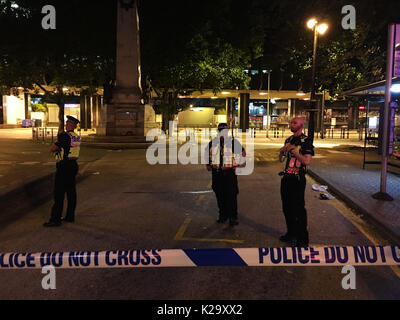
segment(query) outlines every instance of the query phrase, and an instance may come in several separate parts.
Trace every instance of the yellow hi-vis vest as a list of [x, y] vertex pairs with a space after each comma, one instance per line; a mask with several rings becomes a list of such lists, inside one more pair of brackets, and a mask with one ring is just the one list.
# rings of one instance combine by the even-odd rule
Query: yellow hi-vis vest
[[[218, 144], [214, 145], [211, 146], [210, 151], [211, 160], [210, 163], [213, 167], [230, 168], [235, 167], [242, 164], [246, 161], [245, 160], [242, 156], [242, 147], [240, 144], [240, 150], [235, 150], [234, 149], [235, 153], [233, 153], [232, 147], [226, 144], [225, 143], [223, 148], [222, 163], [220, 167], [220, 154], [221, 150], [219, 142]], [[233, 140], [232, 143], [234, 143]]]
[[[69, 152], [66, 156], [69, 160], [77, 160], [79, 157], [80, 151], [81, 137], [77, 134], [75, 132], [71, 131], [72, 132], [67, 132], [71, 139], [71, 142]], [[61, 160], [65, 159], [64, 158], [64, 152], [65, 152], [64, 148], [61, 148], [60, 157]]]

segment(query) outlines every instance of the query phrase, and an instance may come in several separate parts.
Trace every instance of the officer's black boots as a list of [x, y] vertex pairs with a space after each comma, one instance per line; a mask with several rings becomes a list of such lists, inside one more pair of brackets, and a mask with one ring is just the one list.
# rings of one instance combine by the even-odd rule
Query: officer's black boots
[[291, 242], [289, 241], [293, 240], [293, 238], [289, 233], [285, 233], [287, 234], [280, 236], [279, 240], [283, 242]]
[[238, 220], [236, 219], [230, 219], [229, 223], [231, 227], [232, 226], [235, 226], [239, 224]]
[[73, 223], [74, 222], [74, 218], [67, 217], [63, 217], [60, 219], [64, 222], [68, 222]]
[[58, 222], [51, 221], [44, 223], [43, 226], [46, 227], [56, 227], [61, 226], [61, 222]]

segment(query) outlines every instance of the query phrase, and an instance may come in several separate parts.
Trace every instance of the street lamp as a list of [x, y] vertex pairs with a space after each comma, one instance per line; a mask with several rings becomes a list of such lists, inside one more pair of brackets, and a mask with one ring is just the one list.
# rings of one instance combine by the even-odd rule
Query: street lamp
[[272, 71], [273, 70], [268, 70], [268, 82], [267, 87], [268, 93], [267, 110], [267, 137], [268, 135], [268, 131], [270, 128], [270, 75]]
[[313, 141], [314, 137], [314, 116], [316, 104], [315, 97], [315, 82], [316, 62], [317, 50], [318, 34], [322, 35], [325, 34], [328, 29], [328, 25], [325, 23], [319, 23], [317, 19], [313, 18], [307, 21], [307, 27], [312, 30], [313, 30], [314, 34], [313, 49], [312, 75], [311, 92], [310, 100], [311, 106], [309, 123], [308, 134]]

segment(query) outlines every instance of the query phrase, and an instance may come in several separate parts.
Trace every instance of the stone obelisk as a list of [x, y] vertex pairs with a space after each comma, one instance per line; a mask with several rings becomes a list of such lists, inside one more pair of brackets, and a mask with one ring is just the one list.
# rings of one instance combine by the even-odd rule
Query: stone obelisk
[[156, 126], [154, 109], [149, 105], [144, 104], [142, 98], [140, 63], [139, 22], [136, 0], [119, 0], [117, 6], [117, 34], [116, 57], [116, 85], [113, 89], [111, 103], [105, 105], [101, 113], [101, 118], [100, 125], [97, 130], [97, 134], [101, 136], [133, 136], [139, 140], [144, 139], [148, 130]]

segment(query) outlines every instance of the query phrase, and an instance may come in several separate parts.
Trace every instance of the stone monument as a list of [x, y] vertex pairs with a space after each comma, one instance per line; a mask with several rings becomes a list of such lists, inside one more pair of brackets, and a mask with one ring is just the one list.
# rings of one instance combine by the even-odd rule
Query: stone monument
[[116, 57], [116, 85], [112, 92], [112, 98], [110, 103], [103, 106], [100, 115], [100, 120], [96, 135], [101, 136], [113, 137], [117, 141], [116, 137], [128, 136], [136, 141], [145, 141], [145, 136], [148, 130], [156, 127], [155, 117], [155, 113], [151, 105], [145, 105], [142, 96], [141, 81], [140, 58], [139, 31], [139, 19], [137, 9], [137, 4], [135, 0], [119, 0], [117, 6], [117, 34]]

